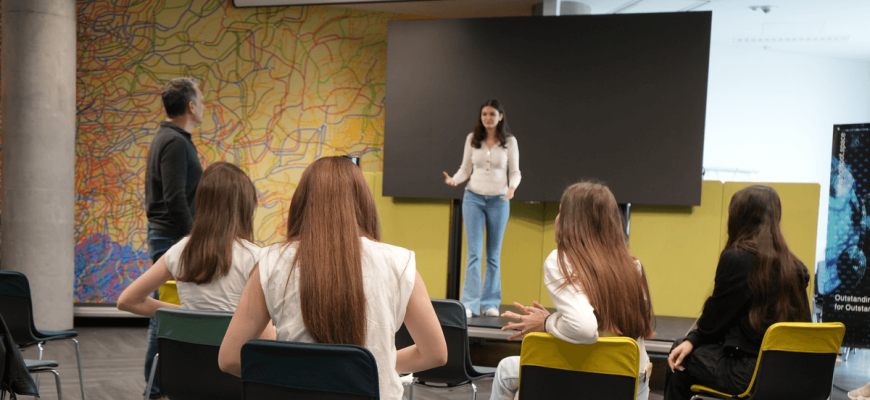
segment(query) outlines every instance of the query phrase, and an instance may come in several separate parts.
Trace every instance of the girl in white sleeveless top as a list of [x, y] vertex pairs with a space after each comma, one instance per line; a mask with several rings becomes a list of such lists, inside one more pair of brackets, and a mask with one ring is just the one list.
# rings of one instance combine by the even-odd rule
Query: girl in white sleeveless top
[[217, 162], [212, 164], [204, 171], [196, 193], [196, 212], [191, 233], [168, 250], [152, 267], [125, 289], [118, 300], [118, 309], [145, 316], [153, 316], [157, 309], [163, 307], [176, 308], [180, 306], [154, 299], [150, 295], [168, 280], [176, 279], [179, 298], [183, 308], [201, 310], [234, 311], [250, 275], [259, 258], [260, 248], [251, 242], [253, 234], [253, 218], [257, 203], [256, 193], [253, 183], [241, 169], [231, 163]]
[[[444, 337], [424, 284], [416, 268], [414, 252], [379, 242], [379, 223], [373, 197], [359, 168], [344, 157], [327, 157], [315, 161], [304, 172], [291, 202], [288, 218], [288, 241], [265, 248], [248, 284], [221, 347], [219, 362], [223, 371], [240, 376], [240, 350], [243, 344], [256, 336], [271, 319], [277, 328], [277, 340], [360, 345], [372, 352], [377, 362], [381, 399], [401, 400], [403, 391], [398, 373], [421, 371], [443, 365], [447, 359], [447, 349]], [[397, 351], [393, 339], [404, 321], [416, 345]]]

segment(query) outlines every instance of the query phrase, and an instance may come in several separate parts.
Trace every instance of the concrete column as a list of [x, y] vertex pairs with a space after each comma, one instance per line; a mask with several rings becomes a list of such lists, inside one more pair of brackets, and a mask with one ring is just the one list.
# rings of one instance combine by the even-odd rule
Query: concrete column
[[2, 238], [2, 269], [22, 272], [29, 278], [34, 303], [35, 323], [38, 328], [51, 330], [70, 329], [73, 325], [74, 250], [74, 179], [76, 116], [76, 0], [2, 0], [2, 120]]

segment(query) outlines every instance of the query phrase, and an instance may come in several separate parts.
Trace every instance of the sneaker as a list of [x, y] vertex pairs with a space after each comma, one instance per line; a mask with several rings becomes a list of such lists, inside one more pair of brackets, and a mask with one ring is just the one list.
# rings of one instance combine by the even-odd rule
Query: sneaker
[[465, 309], [466, 315], [467, 318], [471, 318], [472, 316], [472, 311], [469, 309]]
[[487, 308], [489, 309], [485, 310], [484, 315], [491, 317], [498, 317], [499, 315], [499, 310], [495, 308]]
[[867, 383], [866, 385], [858, 389], [856, 389], [847, 393], [848, 397], [853, 400], [859, 400], [865, 398], [870, 398], [870, 383]]

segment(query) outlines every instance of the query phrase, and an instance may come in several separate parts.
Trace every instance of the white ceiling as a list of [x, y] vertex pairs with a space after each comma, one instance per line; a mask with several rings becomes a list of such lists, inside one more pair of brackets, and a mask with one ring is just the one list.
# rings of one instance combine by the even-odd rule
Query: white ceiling
[[[719, 45], [787, 52], [826, 57], [857, 59], [870, 61], [870, 0], [581, 0], [592, 7], [592, 14], [674, 12], [683, 11], [713, 11], [712, 42]], [[393, 3], [377, 3], [350, 5], [344, 7], [440, 18], [457, 18], [523, 16], [532, 15], [533, 6], [543, 0], [440, 0]], [[769, 13], [762, 12], [761, 6], [769, 6]]]

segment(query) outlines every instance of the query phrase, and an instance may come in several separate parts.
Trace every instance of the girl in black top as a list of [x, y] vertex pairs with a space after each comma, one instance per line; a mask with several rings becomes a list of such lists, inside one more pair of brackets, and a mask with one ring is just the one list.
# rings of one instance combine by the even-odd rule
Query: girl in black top
[[810, 310], [806, 290], [809, 280], [807, 268], [789, 249], [780, 229], [781, 203], [775, 190], [769, 186], [756, 185], [742, 189], [733, 196], [729, 207], [728, 240], [719, 260], [715, 277], [713, 294], [707, 299], [697, 325], [684, 340], [676, 343], [668, 358], [670, 368], [665, 381], [665, 400], [688, 399], [692, 397], [690, 386], [700, 384], [726, 393], [737, 394], [744, 392], [751, 381], [763, 336], [768, 327], [777, 322], [810, 322]]

